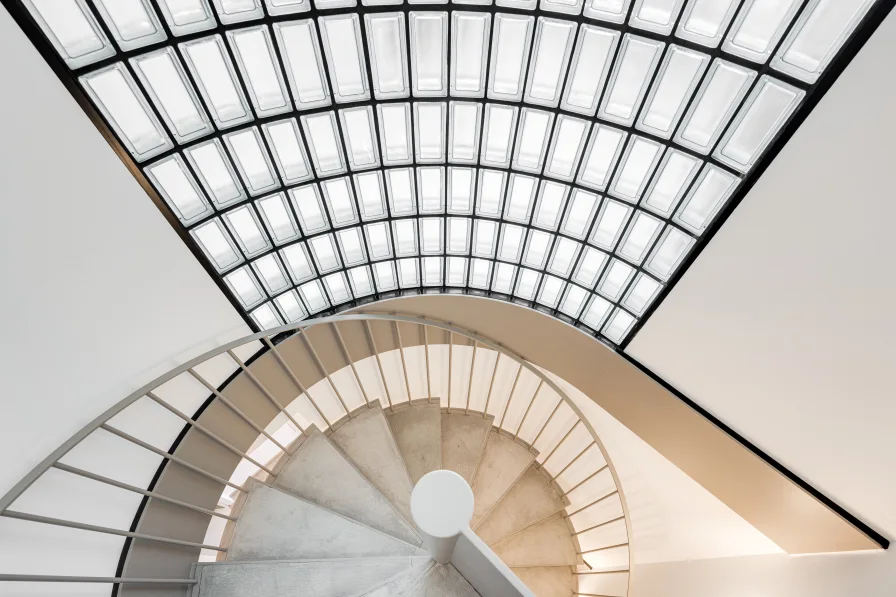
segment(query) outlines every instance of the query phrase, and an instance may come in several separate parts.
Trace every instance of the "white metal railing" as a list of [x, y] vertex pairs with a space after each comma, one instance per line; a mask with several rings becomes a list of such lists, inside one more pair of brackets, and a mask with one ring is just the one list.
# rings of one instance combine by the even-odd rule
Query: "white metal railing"
[[[449, 395], [451, 390], [454, 336], [458, 335], [474, 343], [464, 411], [469, 412], [472, 381], [478, 350], [489, 349], [497, 353], [482, 414], [487, 414], [500, 359], [507, 358], [518, 365], [510, 393], [497, 426], [501, 430], [522, 371], [526, 371], [538, 377], [538, 385], [514, 431], [504, 429], [514, 440], [518, 439], [541, 389], [545, 386], [561, 397], [529, 445], [533, 446], [551, 424], [562, 404], [566, 404], [578, 418], [541, 462], [543, 468], [580, 425], [586, 429], [592, 440], [558, 471], [549, 476], [555, 481], [593, 448], [599, 450], [605, 464], [574, 485], [561, 491], [564, 498], [604, 470], [611, 475], [615, 487], [613, 491], [566, 514], [568, 518], [617, 494], [624, 514], [616, 518], [575, 532], [574, 538], [613, 522], [624, 521], [627, 539], [625, 543], [578, 551], [580, 556], [631, 544], [631, 529], [627, 509], [616, 472], [601, 440], [573, 400], [547, 375], [497, 342], [449, 323], [396, 314], [359, 314], [334, 316], [287, 325], [251, 335], [216, 348], [173, 369], [140, 388], [102, 413], [51, 453], [0, 499], [0, 516], [32, 522], [226, 553], [227, 547], [134, 532], [22, 512], [13, 509], [15, 501], [49, 470], [56, 469], [200, 513], [233, 522], [236, 517], [62, 463], [61, 459], [95, 431], [101, 429], [232, 490], [245, 493], [245, 487], [184, 460], [172, 451], [165, 451], [109, 424], [111, 419], [145, 396], [182, 420], [186, 426], [206, 436], [261, 471], [275, 475], [269, 463], [258, 461], [249, 453], [235, 446], [198, 421], [157, 396], [156, 389], [184, 372], [196, 379], [218, 400], [284, 455], [290, 454], [288, 447], [250, 417], [196, 371], [197, 367], [226, 352], [236, 363], [241, 373], [251, 380], [265, 398], [298, 430], [303, 429], [290, 412], [234, 352], [241, 346], [259, 341], [270, 351], [326, 424], [333, 424], [280, 353], [273, 339], [284, 334], [298, 333], [323, 377], [321, 382], [329, 385], [347, 416], [351, 417], [352, 413], [306, 333], [311, 327], [330, 327], [363, 395], [365, 405], [372, 402], [336, 323], [357, 321], [362, 324], [380, 375], [388, 408], [395, 407], [383, 368], [382, 357], [370, 327], [370, 321], [391, 322], [397, 341], [404, 385], [410, 400], [410, 385], [404, 345], [398, 323], [422, 325], [427, 392], [431, 397], [429, 328], [447, 332], [449, 339], [448, 363]], [[190, 578], [148, 578], [23, 574], [0, 574], [0, 581], [191, 585], [197, 582]]]

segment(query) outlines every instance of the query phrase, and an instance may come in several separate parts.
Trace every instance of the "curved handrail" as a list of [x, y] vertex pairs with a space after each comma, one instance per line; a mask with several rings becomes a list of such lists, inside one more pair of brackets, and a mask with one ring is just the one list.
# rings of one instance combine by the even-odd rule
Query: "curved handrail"
[[[107, 422], [142, 397], [150, 394], [159, 386], [209, 360], [251, 342], [272, 338], [285, 333], [302, 332], [316, 326], [352, 321], [367, 321], [376, 320], [415, 324], [438, 329], [463, 336], [481, 345], [506, 356], [531, 373], [558, 395], [570, 408], [592, 437], [606, 463], [615, 485], [623, 512], [629, 549], [631, 549], [633, 535], [628, 507], [618, 474], [603, 442], [583, 412], [561, 387], [539, 368], [500, 343], [452, 323], [410, 315], [395, 313], [377, 314], [342, 314], [298, 322], [252, 334], [219, 346], [204, 353], [159, 376], [136, 390], [102, 413], [73, 435], [45, 458], [0, 498], [0, 514], [6, 512], [10, 505], [47, 471], [76, 446], [93, 432], [106, 426]], [[629, 589], [631, 585], [631, 554], [629, 550]], [[13, 580], [11, 575], [0, 575], [0, 580]], [[124, 578], [111, 580], [123, 583], [130, 582]], [[47, 575], [48, 579], [56, 579]]]

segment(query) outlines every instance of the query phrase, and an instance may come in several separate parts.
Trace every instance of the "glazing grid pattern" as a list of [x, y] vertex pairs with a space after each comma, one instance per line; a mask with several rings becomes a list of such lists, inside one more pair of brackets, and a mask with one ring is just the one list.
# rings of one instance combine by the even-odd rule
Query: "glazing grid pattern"
[[480, 1], [421, 2], [318, 0], [193, 0], [25, 0], [27, 8], [117, 136], [252, 320], [264, 330], [365, 299], [409, 289], [462, 289], [512, 298], [583, 326], [613, 344], [621, 344], [789, 118], [872, 5], [873, 0], [545, 0]]

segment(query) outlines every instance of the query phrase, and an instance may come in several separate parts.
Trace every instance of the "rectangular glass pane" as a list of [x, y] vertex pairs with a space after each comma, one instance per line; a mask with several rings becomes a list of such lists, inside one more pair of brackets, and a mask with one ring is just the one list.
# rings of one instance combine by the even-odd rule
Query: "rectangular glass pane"
[[612, 304], [597, 295], [593, 295], [589, 304], [581, 318], [584, 323], [595, 330], [599, 330], [603, 324], [612, 309]]
[[159, 0], [159, 5], [174, 35], [179, 36], [216, 27], [216, 21], [207, 0]]
[[586, 142], [589, 126], [586, 121], [564, 115], [560, 115], [551, 142], [545, 170], [545, 174], [551, 175], [564, 180], [571, 181], [578, 167], [580, 158]]
[[310, 313], [315, 313], [329, 307], [329, 303], [321, 285], [320, 281], [316, 280], [305, 284], [298, 289], [300, 295], [303, 301], [307, 306]]
[[313, 234], [329, 228], [329, 223], [325, 214], [322, 200], [317, 185], [312, 184], [289, 190], [289, 194], [294, 206], [297, 215], [303, 231], [307, 235]]
[[495, 19], [489, 70], [489, 78], [488, 97], [518, 102], [523, 96], [523, 77], [526, 72], [530, 47], [535, 21], [534, 17], [497, 13]]
[[598, 291], [612, 301], [617, 301], [627, 287], [636, 270], [621, 260], [613, 259], [605, 271], [598, 286]]
[[563, 277], [567, 278], [571, 273], [573, 266], [581, 248], [580, 244], [568, 238], [559, 237], [555, 244], [548, 267], [551, 272]]
[[409, 15], [411, 43], [411, 79], [414, 97], [443, 96], [447, 94], [447, 71], [448, 12], [415, 12], [411, 11]]
[[443, 250], [443, 220], [440, 218], [421, 218], [419, 221], [420, 245], [420, 252], [424, 255], [441, 254]]
[[640, 273], [623, 300], [622, 305], [637, 315], [642, 315], [646, 309], [657, 295], [661, 287], [661, 284], [646, 274]]
[[685, 8], [676, 32], [676, 36], [713, 49], [718, 46], [726, 30], [729, 23], [740, 5], [740, 0], [691, 0]]
[[446, 251], [450, 254], [466, 254], [469, 250], [469, 244], [471, 225], [471, 220], [464, 218], [448, 218], [446, 235], [447, 241]]
[[332, 235], [328, 234], [316, 237], [309, 240], [308, 244], [318, 270], [322, 274], [332, 271], [341, 267], [341, 264]]
[[550, 19], [542, 17], [538, 19], [533, 52], [533, 64], [529, 74], [525, 102], [554, 107], [559, 106], [561, 86], [568, 65], [576, 30], [575, 23], [563, 20]]
[[269, 253], [258, 258], [252, 264], [252, 268], [256, 273], [269, 294], [273, 294], [281, 291], [287, 288], [290, 284], [286, 274], [281, 265], [280, 260], [275, 254]]
[[634, 27], [665, 35], [671, 33], [677, 17], [685, 0], [636, 0], [628, 23]]
[[357, 297], [367, 296], [375, 292], [373, 280], [369, 267], [368, 266], [354, 268], [348, 271], [348, 275], [351, 286], [352, 293]]
[[578, 318], [587, 299], [588, 294], [585, 289], [568, 283], [566, 293], [560, 305], [559, 310], [570, 317], [574, 319]]
[[517, 174], [512, 174], [510, 180], [504, 214], [504, 218], [513, 221], [524, 223], [528, 223], [536, 195], [537, 189], [537, 182], [535, 178]]
[[465, 163], [476, 164], [479, 153], [480, 121], [481, 105], [476, 103], [458, 102], [449, 102], [450, 122], [448, 148], [448, 161], [454, 163]]
[[483, 97], [485, 93], [485, 80], [488, 39], [491, 15], [484, 13], [476, 13], [453, 11], [452, 19], [451, 94], [456, 96], [475, 97]]
[[459, 257], [448, 257], [446, 260], [446, 269], [445, 284], [451, 286], [466, 286], [466, 281], [467, 259]]
[[238, 170], [246, 184], [251, 195], [256, 195], [271, 190], [280, 186], [279, 181], [274, 173], [272, 164], [263, 145], [259, 131], [255, 127], [226, 135], [224, 140], [233, 157]]
[[482, 165], [492, 165], [500, 167], [510, 166], [511, 150], [516, 124], [518, 108], [494, 104], [486, 104], [483, 136], [484, 138], [481, 159]]
[[623, 23], [625, 19], [631, 0], [586, 0], [584, 7], [584, 15], [587, 17], [614, 23]]
[[340, 110], [340, 118], [342, 122], [342, 129], [345, 137], [349, 163], [353, 170], [375, 167], [379, 165], [379, 159], [376, 144], [376, 136], [374, 127], [373, 110], [370, 106]]
[[263, 117], [292, 110], [283, 76], [275, 60], [273, 44], [267, 26], [260, 26], [231, 31], [227, 35], [248, 90], [257, 116]]
[[722, 46], [724, 51], [756, 62], [765, 63], [803, 2], [799, 0], [747, 0], [738, 14]]
[[537, 302], [549, 307], [554, 309], [558, 304], [565, 285], [563, 281], [553, 276], [545, 276], [544, 280], [538, 293]]
[[266, 303], [252, 312], [251, 316], [259, 327], [264, 330], [272, 329], [283, 325], [280, 317], [270, 303]]
[[247, 197], [229, 159], [225, 153], [222, 143], [217, 139], [188, 148], [184, 153], [196, 172], [204, 189], [218, 207], [223, 207]]
[[513, 287], [513, 283], [516, 277], [517, 267], [513, 265], [505, 263], [496, 263], [494, 277], [492, 281], [492, 290], [496, 292], [509, 295], [512, 291]]
[[529, 233], [522, 261], [523, 265], [538, 269], [542, 269], [545, 265], [548, 254], [550, 250], [553, 237], [550, 233], [538, 230], [533, 230]]
[[130, 62], [154, 104], [179, 143], [184, 143], [212, 132], [212, 125], [191, 85], [187, 82], [186, 75], [173, 48], [169, 47], [133, 58]]
[[377, 106], [381, 144], [384, 165], [393, 165], [410, 164], [413, 159], [411, 148], [411, 113], [410, 104], [388, 104]]
[[520, 226], [508, 224], [501, 225], [501, 233], [500, 244], [498, 252], [498, 259], [506, 261], [519, 262], [523, 246], [523, 241], [526, 234], [526, 229]]
[[321, 184], [324, 198], [333, 223], [336, 227], [350, 224], [357, 223], [358, 219], [355, 209], [355, 203], [354, 196], [351, 185], [348, 178], [338, 178], [322, 181]]
[[590, 25], [582, 25], [574, 52], [571, 67], [563, 97], [561, 108], [591, 116], [595, 114], [597, 107], [621, 33]]
[[647, 91], [650, 80], [657, 66], [664, 47], [664, 43], [627, 34], [623, 36], [618, 58], [608, 83], [608, 88], [597, 116], [627, 126], [633, 123], [639, 107]]
[[573, 281], [589, 288], [593, 288], [597, 282], [609, 258], [605, 253], [591, 247], [586, 247], [581, 259], [573, 277]]
[[604, 125], [598, 125], [592, 129], [591, 137], [583, 159], [584, 163], [577, 179], [580, 184], [601, 191], [607, 187], [611, 175], [622, 152], [627, 133]]
[[294, 289], [277, 297], [274, 300], [279, 310], [286, 318], [291, 323], [299, 321], [307, 317], [307, 313], [298, 296], [298, 294]]
[[252, 120], [253, 117], [243, 92], [236, 80], [235, 70], [229, 58], [220, 34], [178, 45], [199, 88], [200, 93], [212, 112], [212, 117], [219, 128], [231, 127]]
[[815, 82], [848, 38], [870, 7], [874, 4], [874, 0], [813, 0], [803, 12], [778, 51], [771, 63], [773, 68], [809, 83]]
[[758, 73], [724, 61], [716, 59], [711, 66], [707, 75], [675, 136], [676, 143], [706, 155], [720, 136]]
[[604, 336], [617, 344], [623, 341], [634, 324], [635, 320], [630, 314], [620, 309], [616, 309], [610, 319], [605, 325], [601, 331]]
[[197, 242], [218, 272], [223, 272], [238, 264], [242, 261], [242, 257], [238, 254], [236, 246], [226, 233], [220, 220], [213, 219], [193, 229], [190, 233]]
[[448, 168], [448, 205], [447, 209], [448, 213], [470, 215], [473, 211], [473, 197], [475, 185], [475, 170], [471, 168], [455, 168]]
[[308, 141], [314, 166], [318, 176], [324, 176], [342, 173], [346, 171], [342, 150], [336, 127], [335, 114], [328, 112], [301, 117], [303, 127], [306, 139]]
[[252, 207], [245, 205], [222, 215], [225, 222], [242, 250], [247, 257], [252, 257], [271, 248], [271, 245], [262, 229]]
[[535, 173], [540, 173], [544, 160], [547, 148], [549, 136], [554, 117], [553, 113], [524, 108], [521, 116], [520, 129], [514, 153], [514, 168]]
[[752, 167], [784, 125], [805, 95], [804, 91], [764, 75], [759, 82], [735, 118], [714, 154], [715, 159], [745, 173]]
[[645, 194], [642, 205], [655, 213], [664, 217], [668, 217], [680, 200], [697, 173], [702, 162], [694, 157], [674, 149], [669, 149], [664, 156], [658, 168], [658, 173], [652, 181]]
[[386, 292], [397, 288], [397, 277], [394, 262], [389, 261], [377, 263], [373, 265], [374, 276], [378, 292]]
[[92, 15], [84, 0], [24, 0], [30, 12], [62, 58], [71, 69], [79, 68], [115, 54], [115, 50]]
[[671, 45], [660, 68], [658, 77], [652, 88], [637, 123], [637, 128], [666, 139], [671, 137], [685, 108], [709, 63], [710, 58], [706, 54]]
[[387, 187], [389, 195], [390, 207], [393, 216], [412, 215], [416, 213], [416, 199], [414, 178], [412, 169], [394, 169], [387, 171], [386, 176]]
[[274, 243], [279, 245], [299, 237], [300, 233], [285, 196], [282, 192], [260, 199], [256, 203], [262, 218]]
[[305, 181], [313, 177], [304, 145], [300, 137], [299, 128], [295, 118], [263, 125], [262, 129], [272, 153], [279, 173], [285, 184], [293, 184]]
[[119, 46], [124, 52], [153, 43], [164, 41], [167, 37], [155, 12], [146, 0], [95, 0], [95, 4], [101, 16], [106, 23]]
[[346, 266], [353, 266], [367, 261], [364, 245], [360, 228], [355, 227], [338, 231], [336, 236], [341, 252], [343, 261]]
[[566, 201], [569, 190], [568, 186], [549, 181], [542, 181], [533, 219], [533, 225], [554, 231], [557, 230], [562, 212], [566, 205]]
[[365, 226], [365, 233], [370, 253], [371, 260], [376, 260], [393, 257], [391, 235], [389, 229], [389, 224], [385, 222], [381, 222]]
[[340, 304], [352, 299], [352, 296], [346, 278], [342, 272], [327, 276], [323, 279], [326, 290], [332, 304]]
[[470, 265], [469, 286], [482, 289], [488, 289], [491, 279], [491, 274], [492, 262], [481, 259], [472, 259]]
[[440, 163], [445, 161], [445, 137], [446, 105], [442, 103], [414, 103], [416, 161], [420, 163]]
[[573, 189], [568, 209], [561, 227], [563, 233], [583, 240], [589, 229], [596, 213], [599, 202], [599, 198], [595, 194], [579, 189]]
[[392, 222], [393, 230], [393, 238], [396, 256], [409, 256], [417, 254], [417, 221], [413, 219], [397, 220]]
[[274, 24], [274, 31], [279, 47], [284, 66], [296, 106], [298, 110], [330, 105], [328, 88], [325, 82], [320, 46], [315, 23], [311, 19]]
[[663, 145], [639, 136], [632, 136], [623, 156], [621, 164], [614, 178], [610, 193], [629, 202], [637, 202], [647, 185], [648, 181], [662, 154]]
[[715, 166], [707, 165], [700, 174], [694, 185], [677, 211], [674, 220], [696, 234], [701, 234], [706, 228], [719, 210], [732, 194], [737, 185], [738, 179], [733, 175]]
[[313, 277], [316, 275], [310, 260], [305, 243], [297, 243], [284, 248], [280, 253], [289, 270], [294, 283], [300, 283]]
[[659, 220], [643, 212], [638, 212], [631, 222], [618, 250], [618, 254], [636, 264], [640, 264], [661, 229], [662, 225]]
[[620, 236], [623, 229], [632, 211], [632, 208], [616, 201], [610, 200], [605, 200], [599, 213], [597, 221], [591, 235], [590, 242], [601, 248], [608, 250], [612, 250]]
[[680, 264], [693, 245], [695, 241], [692, 237], [673, 226], [667, 226], [660, 239], [647, 260], [646, 269], [663, 280], [667, 280]]
[[486, 170], [480, 170], [477, 191], [477, 195], [476, 214], [497, 217], [499, 216], [502, 210], [504, 193], [506, 181], [506, 174], [500, 171]]
[[370, 57], [375, 99], [387, 99], [409, 97], [405, 18], [403, 13], [386, 13], [382, 14], [365, 14], [368, 48]]
[[381, 218], [387, 216], [385, 194], [385, 187], [383, 183], [382, 172], [378, 171], [354, 175], [355, 188], [358, 194], [362, 219], [367, 220], [371, 220]]
[[193, 223], [211, 214], [213, 210], [203, 196], [198, 184], [188, 170], [181, 155], [176, 154], [152, 165], [145, 169], [148, 176], [181, 222], [184, 226]]
[[514, 292], [515, 295], [526, 300], [533, 300], [541, 277], [541, 274], [529, 269], [521, 269], [519, 274]]
[[137, 161], [143, 161], [170, 149], [173, 145], [149, 106], [146, 100], [139, 91], [135, 82], [122, 63], [117, 63], [111, 66], [81, 77], [80, 80], [106, 119], [122, 139], [128, 150]]
[[427, 168], [417, 168], [417, 177], [419, 204], [419, 209], [420, 213], [443, 213], [445, 208], [445, 194], [444, 169], [440, 167], [429, 167]]
[[418, 259], [403, 259], [397, 261], [398, 271], [399, 285], [403, 288], [415, 287], [420, 285], [419, 270], [419, 263]]
[[364, 52], [361, 42], [359, 18], [357, 14], [324, 16], [319, 18], [328, 71], [334, 94], [334, 100], [338, 103], [360, 101], [369, 99], [366, 77]]

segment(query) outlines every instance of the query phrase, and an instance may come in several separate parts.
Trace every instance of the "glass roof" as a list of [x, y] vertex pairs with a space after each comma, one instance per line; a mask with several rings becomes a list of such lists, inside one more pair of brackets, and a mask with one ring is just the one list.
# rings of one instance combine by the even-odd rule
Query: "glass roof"
[[364, 300], [406, 291], [465, 291], [503, 297], [548, 311], [614, 344], [622, 344], [679, 274], [716, 219], [805, 100], [874, 4], [874, 0], [503, 0], [431, 1], [341, 0], [23, 0], [46, 39], [31, 36], [36, 44], [52, 44], [76, 84], [89, 98], [141, 176], [145, 176], [239, 305], [260, 328], [273, 327]]

